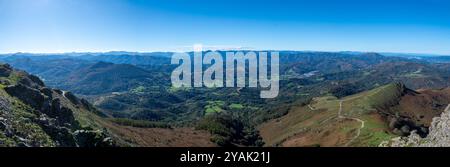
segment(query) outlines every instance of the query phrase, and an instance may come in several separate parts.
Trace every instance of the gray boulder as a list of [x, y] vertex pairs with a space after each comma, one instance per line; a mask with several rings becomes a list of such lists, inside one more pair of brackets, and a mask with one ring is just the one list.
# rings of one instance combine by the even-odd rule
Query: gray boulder
[[42, 94], [39, 90], [26, 86], [22, 84], [18, 84], [16, 85], [11, 85], [4, 88], [6, 92], [12, 96], [16, 97], [20, 100], [34, 108], [38, 110], [40, 110], [43, 104], [46, 99], [45, 95]]

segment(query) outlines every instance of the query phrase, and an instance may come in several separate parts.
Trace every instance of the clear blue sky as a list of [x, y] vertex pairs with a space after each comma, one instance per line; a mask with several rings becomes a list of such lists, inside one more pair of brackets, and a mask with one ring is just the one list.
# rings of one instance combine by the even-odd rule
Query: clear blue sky
[[183, 0], [66, 0], [0, 0], [0, 53], [23, 52], [37, 52], [41, 53], [56, 52], [113, 51], [161, 51], [185, 48], [194, 44], [202, 44], [206, 46], [229, 47], [241, 47], [257, 49], [278, 49], [332, 51], [369, 51], [450, 54], [450, 2], [442, 0], [311, 0], [300, 1], [266, 0], [253, 1], [237, 0], [195, 0], [191, 1]]

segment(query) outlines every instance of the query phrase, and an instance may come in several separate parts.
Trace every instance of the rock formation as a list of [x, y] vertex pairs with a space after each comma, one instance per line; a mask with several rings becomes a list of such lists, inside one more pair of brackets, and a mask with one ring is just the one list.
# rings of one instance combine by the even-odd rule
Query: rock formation
[[431, 125], [429, 129], [429, 134], [425, 138], [421, 138], [418, 134], [413, 132], [410, 136], [406, 137], [401, 137], [395, 138], [390, 141], [383, 142], [380, 146], [403, 147], [450, 147], [450, 103], [440, 117], [434, 118]]

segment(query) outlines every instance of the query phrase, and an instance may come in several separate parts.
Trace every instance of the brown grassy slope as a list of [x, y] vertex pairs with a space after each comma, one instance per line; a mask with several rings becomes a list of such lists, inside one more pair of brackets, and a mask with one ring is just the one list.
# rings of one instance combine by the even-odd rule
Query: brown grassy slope
[[441, 113], [450, 102], [450, 87], [445, 89], [437, 90], [423, 89], [417, 90], [416, 93], [410, 92], [406, 93], [401, 99], [398, 104], [388, 109], [392, 115], [397, 112], [402, 116], [409, 118], [419, 125], [424, 125], [428, 127], [430, 124], [433, 118], [439, 116]]
[[[339, 102], [335, 97], [329, 96], [327, 97], [315, 98], [310, 105], [312, 107], [305, 106], [293, 107], [288, 114], [282, 117], [263, 124], [259, 127], [260, 132], [267, 146], [336, 146], [343, 145], [350, 140], [354, 133], [353, 130], [357, 128], [358, 126], [357, 122], [343, 119], [338, 121], [337, 117], [339, 109]], [[347, 132], [349, 133], [336, 133], [341, 131]]]
[[124, 126], [113, 123], [107, 120], [102, 120], [98, 122], [110, 131], [120, 146], [145, 147], [213, 147], [217, 145], [210, 141], [211, 136], [208, 132], [196, 130], [192, 128], [175, 128], [171, 129], [165, 128], [140, 128], [128, 126]]
[[[267, 146], [377, 146], [380, 142], [400, 134], [393, 133], [389, 123], [392, 117], [400, 117], [404, 119], [410, 120], [419, 126], [423, 125], [428, 126], [432, 118], [438, 116], [448, 103], [450, 103], [450, 89], [432, 90], [422, 90], [414, 91], [407, 88], [402, 84], [397, 83], [386, 85], [372, 90], [360, 93], [340, 99], [330, 96], [315, 98], [309, 105], [293, 107], [288, 114], [280, 118], [269, 121], [263, 124], [259, 128], [262, 136]], [[339, 118], [340, 102], [342, 100], [342, 111]], [[361, 123], [356, 120], [360, 120], [364, 122], [364, 128]]]
[[140, 128], [120, 125], [113, 122], [107, 119], [101, 117], [91, 112], [79, 112], [77, 117], [84, 119], [80, 121], [95, 127], [101, 128], [105, 128], [109, 133], [118, 146], [125, 147], [194, 147], [213, 147], [217, 145], [210, 141], [211, 136], [209, 132], [204, 131], [196, 130], [192, 128], [171, 128], [173, 129], [165, 128]]

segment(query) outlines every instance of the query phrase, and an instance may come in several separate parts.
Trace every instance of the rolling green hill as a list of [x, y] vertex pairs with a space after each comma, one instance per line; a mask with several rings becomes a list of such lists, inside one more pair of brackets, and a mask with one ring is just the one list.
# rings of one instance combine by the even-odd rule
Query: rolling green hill
[[[381, 142], [400, 135], [409, 135], [409, 131], [416, 130], [426, 132], [426, 126], [424, 126], [432, 120], [427, 118], [423, 120], [414, 119], [406, 106], [408, 106], [422, 111], [414, 114], [423, 113], [431, 117], [439, 115], [438, 108], [430, 108], [419, 103], [411, 103], [411, 97], [418, 101], [427, 101], [433, 94], [428, 91], [423, 91], [417, 92], [409, 89], [400, 83], [393, 83], [360, 93], [338, 99], [332, 95], [315, 98], [309, 104], [293, 107], [287, 115], [267, 122], [258, 127], [267, 146], [378, 146]], [[432, 96], [440, 98], [443, 104], [450, 102], [449, 97], [442, 98], [443, 95], [449, 96], [448, 91], [440, 91], [442, 96]]]

